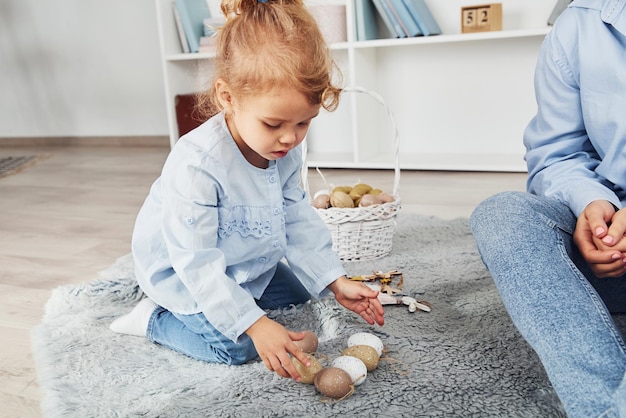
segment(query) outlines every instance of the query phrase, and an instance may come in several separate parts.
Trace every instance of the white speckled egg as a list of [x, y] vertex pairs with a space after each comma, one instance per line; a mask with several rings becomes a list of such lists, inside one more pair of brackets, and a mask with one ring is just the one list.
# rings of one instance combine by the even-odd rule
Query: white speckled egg
[[349, 374], [351, 379], [354, 386], [358, 386], [364, 382], [367, 376], [367, 368], [364, 362], [358, 358], [351, 356], [339, 356], [332, 362], [331, 366], [334, 367], [339, 368], [345, 371]]
[[319, 190], [313, 195], [313, 199], [314, 199], [321, 195], [326, 195], [330, 196], [330, 191], [325, 189], [321, 189], [323, 190]]
[[365, 345], [373, 347], [377, 351], [379, 358], [382, 354], [384, 346], [382, 340], [378, 337], [373, 334], [365, 332], [356, 333], [349, 337], [347, 344], [349, 347], [357, 345]]

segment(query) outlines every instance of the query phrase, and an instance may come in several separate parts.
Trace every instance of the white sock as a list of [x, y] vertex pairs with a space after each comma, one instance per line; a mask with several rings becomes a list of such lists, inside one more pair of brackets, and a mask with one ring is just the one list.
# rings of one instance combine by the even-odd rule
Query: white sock
[[145, 298], [139, 302], [131, 312], [119, 318], [112, 322], [109, 328], [113, 331], [117, 333], [132, 335], [143, 337], [146, 336], [149, 320], [152, 314], [158, 305], [148, 298]]

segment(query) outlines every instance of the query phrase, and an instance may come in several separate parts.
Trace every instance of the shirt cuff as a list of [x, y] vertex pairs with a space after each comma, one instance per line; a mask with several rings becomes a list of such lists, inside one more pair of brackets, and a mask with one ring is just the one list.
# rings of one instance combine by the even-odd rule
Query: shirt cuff
[[[241, 335], [260, 318], [265, 315], [265, 312], [259, 307], [255, 305], [255, 308], [249, 310], [230, 326], [222, 330], [218, 329], [222, 334], [235, 343], [239, 343]], [[205, 313], [204, 313], [207, 318], [210, 317]]]

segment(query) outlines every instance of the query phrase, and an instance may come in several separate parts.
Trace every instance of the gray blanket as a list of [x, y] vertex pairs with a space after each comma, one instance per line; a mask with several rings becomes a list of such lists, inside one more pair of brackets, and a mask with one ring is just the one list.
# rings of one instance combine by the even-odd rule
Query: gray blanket
[[132, 260], [129, 256], [122, 257], [96, 280], [77, 286], [66, 286], [56, 289], [48, 303], [43, 323], [33, 332], [33, 342], [40, 383], [44, 396], [42, 406], [45, 416], [100, 417], [136, 416], [155, 417], [376, 417], [380, 416], [433, 417], [563, 417], [564, 413], [537, 357], [515, 329], [502, 305], [494, 285], [478, 256], [466, 219], [444, 220], [400, 213], [391, 255], [377, 260], [345, 263], [350, 275], [369, 274], [373, 271], [400, 270], [404, 277], [403, 290], [408, 294], [431, 303], [433, 311], [411, 313], [403, 305], [386, 307], [386, 324], [382, 327], [370, 326], [330, 298], [279, 311], [272, 311], [268, 315], [294, 330], [313, 329], [320, 338], [318, 353], [326, 366], [345, 349], [348, 337], [357, 332], [370, 332], [382, 338], [386, 351], [378, 366], [348, 399], [328, 402], [310, 385], [298, 383], [270, 373], [259, 360], [239, 367], [202, 363], [136, 337], [115, 334], [107, 328], [113, 319], [129, 311], [142, 296], [133, 279]]

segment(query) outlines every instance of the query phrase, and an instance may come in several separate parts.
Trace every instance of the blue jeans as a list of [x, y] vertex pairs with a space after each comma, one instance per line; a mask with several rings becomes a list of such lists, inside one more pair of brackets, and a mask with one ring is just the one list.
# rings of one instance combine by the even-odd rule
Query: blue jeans
[[471, 215], [470, 224], [482, 259], [494, 280], [504, 304], [514, 324], [538, 355], [569, 417], [626, 417], [626, 346], [609, 313], [626, 312], [626, 277], [598, 279], [594, 276], [572, 240], [577, 218], [568, 208], [555, 200], [520, 192], [504, 192], [496, 195], [480, 203]]
[[[240, 336], [239, 341], [235, 343], [217, 330], [206, 318], [204, 314], [200, 313], [189, 315], [183, 315], [171, 312], [159, 306], [150, 317], [146, 335], [149, 340], [199, 360], [215, 363], [220, 363], [232, 365], [242, 364], [259, 357], [252, 341], [246, 334]], [[310, 295], [297, 279], [291, 270], [284, 263], [279, 263], [275, 275], [262, 296], [257, 302], [258, 306], [264, 309], [275, 309], [305, 302], [310, 299]]]

